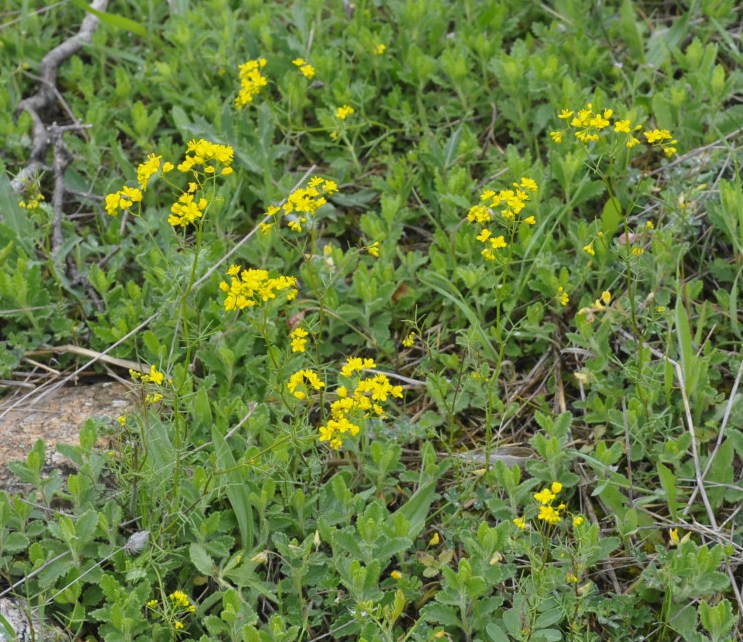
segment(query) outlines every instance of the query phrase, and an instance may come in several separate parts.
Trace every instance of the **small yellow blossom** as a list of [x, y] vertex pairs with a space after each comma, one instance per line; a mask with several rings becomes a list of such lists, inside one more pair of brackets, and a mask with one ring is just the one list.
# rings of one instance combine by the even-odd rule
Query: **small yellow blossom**
[[647, 220], [645, 226], [647, 230], [653, 230], [655, 226], [652, 220]]
[[289, 392], [299, 400], [303, 400], [307, 398], [307, 393], [310, 387], [315, 390], [319, 390], [325, 387], [325, 383], [320, 380], [318, 374], [311, 370], [303, 369], [291, 375], [287, 385]]
[[377, 56], [381, 56], [385, 53], [386, 49], [387, 48], [385, 44], [380, 43], [375, 46], [373, 53]]
[[591, 256], [595, 256], [595, 250], [593, 246], [593, 242], [592, 242], [582, 247], [583, 251], [590, 255]]
[[279, 292], [287, 291], [287, 300], [292, 301], [298, 294], [296, 277], [280, 276], [271, 278], [266, 270], [258, 269], [250, 269], [244, 270], [238, 265], [232, 265], [227, 273], [231, 278], [229, 284], [223, 280], [218, 287], [227, 294], [224, 303], [224, 307], [227, 312], [236, 309], [240, 310], [250, 307], [260, 306], [275, 298]]
[[152, 153], [147, 156], [146, 161], [138, 165], [137, 172], [137, 181], [141, 189], [144, 190], [147, 188], [150, 178], [159, 171], [162, 157]]
[[656, 307], [656, 311], [658, 314], [662, 314], [665, 310], [665, 306], [658, 306]]
[[409, 348], [413, 346], [415, 342], [416, 337], [416, 333], [414, 332], [410, 332], [402, 341], [402, 345], [407, 348]]
[[556, 144], [562, 144], [563, 140], [564, 132], [562, 131], [550, 131], [549, 135]]
[[569, 296], [562, 286], [559, 286], [557, 294], [557, 298], [560, 304], [564, 307], [566, 307], [570, 301]]
[[308, 332], [300, 327], [298, 327], [290, 333], [291, 342], [291, 346], [292, 352], [305, 352], [305, 348], [307, 341]]
[[390, 573], [390, 577], [396, 580], [400, 580], [402, 578], [402, 574], [399, 570], [395, 570]]
[[127, 420], [125, 416], [120, 416], [116, 418], [118, 422], [122, 427], [125, 427], [126, 425]]
[[583, 524], [585, 520], [583, 516], [579, 515], [577, 515], [573, 517], [572, 524], [574, 528], [578, 528], [579, 527]]
[[518, 528], [522, 530], [526, 529], [527, 525], [525, 518], [521, 517], [519, 517], [514, 519], [513, 518], [513, 522]]
[[343, 106], [337, 108], [336, 113], [336, 118], [340, 120], [345, 120], [349, 116], [356, 112], [353, 107], [344, 104]]
[[560, 522], [561, 518], [560, 519], [559, 511], [551, 506], [543, 505], [539, 507], [539, 512], [537, 516], [538, 520], [544, 521], [551, 525], [556, 525]]
[[428, 546], [437, 546], [440, 542], [440, 538], [438, 532], [434, 532], [428, 543]]
[[378, 258], [380, 253], [379, 249], [380, 243], [376, 241], [366, 248], [367, 253], [372, 256], [376, 258]]
[[189, 599], [184, 591], [176, 590], [168, 596], [171, 601], [175, 604], [182, 607], [187, 608], [191, 604]]
[[184, 624], [183, 623], [179, 621], [175, 621], [174, 626], [175, 629], [177, 630], [181, 630], [184, 628]]
[[573, 116], [574, 112], [567, 109], [563, 109], [558, 115], [558, 118], [565, 120], [569, 119]]
[[267, 85], [267, 78], [262, 75], [262, 70], [267, 63], [265, 57], [252, 60], [248, 60], [239, 67], [239, 74], [241, 85], [239, 93], [235, 100], [236, 108], [241, 109], [253, 101], [254, 97]]
[[551, 484], [551, 492], [555, 494], [556, 495], [558, 494], [562, 491], [563, 487], [562, 483], [556, 481]]
[[633, 247], [632, 250], [632, 255], [636, 257], [640, 256], [644, 253], [644, 249], [640, 247]]
[[579, 581], [578, 577], [573, 573], [569, 571], [566, 575], [566, 581], [569, 583], [573, 583], [577, 584]]
[[377, 366], [373, 358], [360, 358], [357, 357], [348, 359], [341, 369], [341, 376], [350, 377], [355, 372], [367, 369], [375, 368]]
[[297, 58], [292, 61], [294, 65], [298, 67], [300, 72], [308, 79], [312, 79], [315, 74], [315, 68], [302, 58]]
[[152, 599], [146, 603], [146, 606], [149, 608], [154, 608], [158, 606], [159, 605], [159, 601], [156, 599]]
[[528, 225], [536, 225], [536, 221], [535, 216], [531, 215], [523, 219], [523, 222]]
[[540, 492], [533, 494], [534, 499], [539, 502], [543, 505], [547, 505], [555, 499], [556, 496], [557, 495], [547, 488], [543, 488]]

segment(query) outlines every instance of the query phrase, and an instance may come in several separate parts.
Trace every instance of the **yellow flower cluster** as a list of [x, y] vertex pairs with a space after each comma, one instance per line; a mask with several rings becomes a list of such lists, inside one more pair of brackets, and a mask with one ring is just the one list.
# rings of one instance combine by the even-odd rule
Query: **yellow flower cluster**
[[231, 279], [230, 283], [222, 281], [219, 287], [227, 295], [224, 301], [224, 308], [228, 311], [258, 306], [276, 298], [277, 293], [287, 290], [287, 300], [292, 301], [298, 294], [296, 277], [282, 276], [271, 278], [267, 270], [250, 268], [245, 270], [239, 265], [233, 265], [228, 269], [227, 274]]
[[513, 183], [513, 189], [507, 189], [496, 191], [489, 189], [480, 194], [480, 203], [470, 208], [467, 217], [469, 223], [477, 223], [483, 227], [475, 239], [487, 246], [480, 252], [487, 261], [496, 261], [496, 251], [508, 247], [504, 235], [495, 235], [487, 226], [493, 219], [493, 212], [496, 208], [500, 208], [501, 219], [507, 225], [514, 225], [521, 223], [528, 225], [534, 225], [537, 221], [533, 215], [521, 216], [530, 198], [529, 193], [538, 191], [537, 183], [532, 179], [527, 177], [522, 177], [520, 183]]
[[298, 327], [290, 333], [291, 343], [291, 349], [293, 353], [300, 352], [305, 352], [305, 348], [307, 341], [308, 332], [302, 328]]
[[187, 596], [183, 591], [177, 590], [172, 593], [168, 596], [171, 601], [174, 605], [185, 609], [189, 612], [193, 613], [196, 609]]
[[414, 332], [410, 332], [402, 341], [403, 348], [404, 347], [409, 348], [413, 346], [415, 342], [416, 338], [416, 333]]
[[649, 144], [661, 149], [667, 157], [671, 157], [677, 153], [678, 149], [672, 145], [677, 145], [677, 140], [675, 140], [669, 130], [665, 129], [654, 129], [643, 133]]
[[24, 209], [31, 211], [37, 209], [41, 202], [45, 200], [43, 194], [41, 193], [39, 185], [37, 181], [33, 181], [33, 182], [25, 184], [25, 188], [26, 198], [19, 201], [19, 206]]
[[[633, 134], [643, 129], [641, 124], [632, 125], [630, 119], [617, 119], [614, 115], [614, 110], [609, 108], [598, 112], [594, 112], [592, 103], [588, 103], [585, 108], [577, 111], [564, 109], [558, 114], [558, 118], [565, 121], [569, 121], [569, 129], [551, 131], [550, 136], [555, 143], [562, 144], [565, 132], [571, 130], [577, 140], [584, 144], [599, 141], [604, 134], [612, 132], [624, 136], [624, 144], [629, 150], [642, 142]], [[670, 158], [677, 153], [676, 141], [668, 129], [654, 129], [643, 133], [647, 142]], [[613, 129], [609, 129], [612, 123], [614, 117]]]
[[326, 386], [314, 371], [307, 369], [303, 369], [293, 374], [292, 374], [287, 384], [287, 387], [290, 393], [299, 400], [306, 400], [310, 388], [314, 390], [320, 390]]
[[178, 165], [178, 170], [185, 173], [190, 172], [199, 173], [199, 170], [193, 168], [203, 167], [203, 173], [207, 175], [215, 174], [221, 165], [221, 175], [229, 175], [234, 171], [231, 167], [234, 156], [234, 152], [231, 146], [213, 143], [203, 139], [189, 141], [187, 145], [187, 149], [184, 161]]
[[164, 379], [164, 374], [160, 372], [155, 364], [151, 364], [149, 374], [142, 374], [132, 369], [129, 370], [130, 377], [135, 381], [140, 381], [145, 384], [149, 383], [153, 383], [159, 386], [163, 385]]
[[[203, 198], [196, 199], [194, 193], [202, 187], [201, 178], [213, 176], [219, 173], [226, 176], [232, 173], [233, 149], [229, 146], [212, 143], [203, 139], [188, 141], [184, 161], [177, 166], [180, 172], [192, 172], [197, 182], [190, 182], [187, 190], [183, 192], [176, 203], [172, 205], [168, 222], [174, 227], [185, 227], [193, 224], [202, 217], [208, 202]], [[142, 202], [143, 192], [148, 186], [152, 177], [160, 171], [164, 174], [174, 170], [173, 162], [162, 162], [162, 157], [151, 152], [144, 161], [137, 166], [137, 176], [138, 188], [125, 186], [120, 190], [105, 197], [105, 209], [109, 215], [116, 216], [121, 211], [129, 209], [133, 204]]]
[[347, 104], [345, 104], [337, 108], [335, 115], [337, 119], [341, 120], [345, 120], [349, 116], [355, 113], [355, 109]]
[[561, 285], [558, 289], [556, 297], [559, 303], [565, 308], [568, 304], [570, 299], [568, 294]]
[[553, 482], [550, 488], [545, 488], [533, 495], [534, 499], [540, 503], [537, 519], [543, 521], [553, 526], [559, 524], [561, 519], [560, 512], [566, 508], [566, 504], [562, 503], [554, 507], [553, 503], [557, 495], [561, 492], [563, 487], [560, 482]]
[[[297, 188], [287, 197], [286, 201], [281, 207], [271, 206], [266, 212], [266, 216], [275, 216], [281, 212], [287, 218], [289, 228], [296, 232], [302, 232], [302, 225], [306, 223], [309, 217], [314, 217], [317, 210], [328, 202], [326, 197], [338, 191], [337, 185], [334, 181], [320, 177], [312, 177], [306, 187]], [[265, 226], [269, 231], [273, 224], [269, 223]]]
[[105, 197], [105, 208], [107, 213], [111, 216], [118, 216], [119, 210], [123, 211], [128, 209], [136, 202], [142, 202], [142, 193], [140, 189], [124, 186], [122, 189]]
[[186, 227], [187, 225], [194, 224], [197, 220], [202, 218], [205, 209], [208, 203], [203, 197], [196, 201], [193, 193], [198, 187], [195, 183], [191, 183], [189, 187], [189, 191], [185, 192], [179, 197], [178, 202], [174, 203], [171, 208], [171, 213], [168, 218], [168, 223], [175, 227]]
[[378, 56], [382, 56], [385, 53], [386, 49], [386, 45], [382, 43], [376, 45], [373, 51], [374, 55]]
[[[330, 405], [331, 418], [319, 428], [319, 441], [328, 442], [330, 449], [339, 450], [343, 444], [343, 435], [348, 434], [355, 437], [360, 431], [360, 423], [371, 416], [384, 417], [385, 411], [382, 405], [391, 397], [403, 398], [402, 386], [393, 386], [386, 375], [380, 373], [370, 377], [362, 378], [355, 382], [355, 387], [350, 393], [346, 386], [339, 386], [336, 391], [338, 399]], [[370, 368], [374, 368], [376, 364], [373, 359], [352, 358], [348, 360], [341, 369], [341, 375], [350, 378], [354, 373]]]
[[163, 173], [168, 173], [174, 169], [174, 165], [169, 162], [162, 163], [162, 157], [151, 152], [147, 157], [146, 161], [138, 165], [137, 172], [137, 181], [141, 190], [146, 190], [150, 179], [154, 175], [162, 168]]
[[315, 74], [315, 68], [302, 58], [295, 58], [292, 62], [307, 79], [312, 79]]
[[235, 100], [236, 108], [241, 109], [253, 101], [254, 97], [267, 85], [267, 78], [262, 75], [262, 70], [267, 63], [266, 58], [260, 58], [253, 60], [249, 60], [239, 66], [240, 88], [238, 95]]

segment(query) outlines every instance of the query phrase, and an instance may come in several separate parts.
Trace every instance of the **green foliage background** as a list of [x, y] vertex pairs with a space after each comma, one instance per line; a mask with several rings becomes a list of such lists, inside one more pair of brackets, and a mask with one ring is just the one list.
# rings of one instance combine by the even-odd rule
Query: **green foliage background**
[[[84, 134], [64, 136], [74, 159], [65, 175], [64, 245], [51, 252], [51, 174], [36, 177], [43, 205], [24, 211], [8, 182], [27, 162], [33, 123], [16, 105], [34, 91], [40, 58], [79, 29], [84, 2], [3, 1], [0, 31], [0, 258], [0, 378], [10, 379], [29, 350], [70, 343], [103, 352], [152, 316], [148, 324], [112, 350], [112, 356], [157, 366], [173, 380], [171, 395], [156, 409], [137, 397], [126, 427], [92, 420], [83, 429], [80, 448], [59, 447], [79, 468], [74, 476], [42, 475], [43, 444], [12, 468], [30, 490], [25, 498], [0, 493], [0, 580], [27, 604], [71, 639], [140, 640], [434, 640], [733, 640], [740, 605], [742, 416], [739, 287], [743, 270], [743, 195], [739, 172], [741, 136], [740, 9], [733, 0], [682, 3], [393, 0], [389, 2], [123, 1], [110, 4], [90, 44], [59, 68], [57, 120], [90, 124]], [[311, 362], [334, 382], [344, 357], [373, 356], [382, 370], [407, 377], [404, 401], [339, 455], [315, 441], [316, 413], [282, 399], [286, 378], [305, 363], [288, 350], [287, 334], [300, 318], [319, 339]], [[336, 180], [340, 188], [318, 221], [316, 246], [287, 243], [288, 234], [254, 235], [232, 261], [298, 277], [304, 287], [294, 303], [275, 307], [265, 336], [254, 333], [246, 317], [225, 314], [219, 287], [227, 265], [187, 292], [191, 268], [202, 276], [256, 226], [268, 206], [284, 199], [307, 171]], [[167, 221], [166, 189], [147, 190], [141, 218], [108, 218], [102, 197], [136, 181], [136, 167], [151, 151], [177, 163], [188, 140], [202, 138], [235, 148], [234, 174], [219, 184], [195, 267], [190, 234], [175, 234]], [[560, 110], [590, 103], [648, 126], [671, 129], [681, 155], [669, 160], [646, 149], [616, 171], [614, 199], [596, 173], [610, 158], [549, 140]], [[506, 187], [524, 175], [537, 180], [536, 225], [515, 239], [513, 261], [501, 272], [483, 260], [466, 213], [483, 189]], [[556, 480], [565, 485], [560, 497], [586, 524], [540, 532], [532, 494]], [[265, 56], [269, 86], [245, 110], [234, 108], [240, 63]], [[121, 549], [133, 531], [151, 531], [148, 547], [133, 557]], [[197, 611], [179, 614], [168, 594], [185, 590]], [[608, 289], [613, 305], [603, 313], [580, 314]], [[191, 328], [185, 340], [175, 303], [186, 297]], [[621, 252], [630, 232], [645, 251], [636, 257]], [[317, 73], [308, 81], [291, 62], [301, 56]], [[334, 113], [345, 103], [356, 110], [341, 126]], [[524, 513], [535, 527], [521, 532], [512, 521]], [[567, 308], [555, 301], [559, 286], [571, 294]], [[110, 453], [95, 447], [100, 435], [112, 439]], [[418, 336], [412, 349], [400, 345], [411, 330]], [[602, 232], [593, 257], [582, 249]], [[379, 259], [363, 249], [378, 241]]]

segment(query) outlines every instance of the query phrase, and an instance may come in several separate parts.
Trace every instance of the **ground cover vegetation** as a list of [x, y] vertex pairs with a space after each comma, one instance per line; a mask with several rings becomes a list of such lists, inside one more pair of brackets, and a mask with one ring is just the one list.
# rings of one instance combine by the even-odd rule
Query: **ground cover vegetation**
[[[86, 19], [85, 2], [2, 1], [0, 296], [3, 336], [0, 378], [12, 382], [29, 352], [42, 363], [54, 346], [81, 345], [99, 358], [57, 353], [53, 366], [67, 374], [92, 371], [130, 383], [134, 407], [113, 421], [91, 419], [82, 429], [79, 446], [57, 447], [77, 466], [75, 474], [43, 474], [44, 443], [11, 468], [29, 490], [22, 496], [0, 493], [0, 593], [13, 596], [47, 638], [91, 640], [379, 641], [736, 640], [741, 602], [743, 417], [740, 292], [743, 257], [740, 6], [733, 0], [674, 2], [356, 1], [269, 3], [250, 1], [97, 2]], [[40, 61], [80, 30], [85, 18], [91, 36], [48, 78]], [[52, 141], [30, 166], [39, 130]], [[57, 381], [49, 379], [24, 397], [30, 403]], [[43, 110], [24, 98], [47, 91]]]

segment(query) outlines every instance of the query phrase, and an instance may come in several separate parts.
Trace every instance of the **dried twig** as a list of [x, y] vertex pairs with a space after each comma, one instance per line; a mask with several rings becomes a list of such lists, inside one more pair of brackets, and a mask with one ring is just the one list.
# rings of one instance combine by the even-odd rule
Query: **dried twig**
[[[97, 28], [99, 20], [93, 13], [87, 13], [77, 34], [66, 40], [47, 53], [42, 60], [39, 67], [39, 87], [37, 92], [21, 101], [16, 110], [17, 115], [24, 111], [30, 115], [33, 124], [31, 152], [28, 164], [20, 170], [11, 182], [12, 189], [19, 193], [23, 190], [27, 181], [40, 171], [46, 169], [46, 159], [49, 148], [54, 142], [51, 134], [42, 117], [42, 113], [53, 105], [58, 96], [57, 85], [57, 72], [59, 65], [80, 50], [84, 44], [90, 42], [92, 35]], [[91, 7], [97, 10], [105, 10], [109, 0], [93, 0]]]

